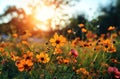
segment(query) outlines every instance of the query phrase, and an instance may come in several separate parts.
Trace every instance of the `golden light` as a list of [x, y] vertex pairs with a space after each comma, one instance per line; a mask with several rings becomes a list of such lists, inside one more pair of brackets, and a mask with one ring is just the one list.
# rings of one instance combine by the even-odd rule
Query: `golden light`
[[40, 29], [44, 31], [48, 31], [49, 29], [49, 27], [47, 26], [53, 27], [49, 25], [49, 20], [50, 20], [54, 17], [55, 13], [55, 7], [53, 6], [47, 6], [43, 5], [39, 7], [37, 7], [36, 12], [34, 15], [35, 17], [39, 22], [39, 24], [38, 22], [35, 28], [39, 30]]
[[37, 8], [37, 11], [35, 16], [37, 20], [39, 20], [43, 22], [44, 22], [52, 18], [53, 18], [53, 17], [55, 13], [55, 11], [53, 7], [42, 6], [44, 7], [40, 8]]
[[[36, 23], [37, 24], [39, 25], [36, 25], [35, 29], [38, 30], [36, 29], [40, 30], [39, 29], [44, 31], [48, 31], [52, 29], [53, 30], [57, 29], [61, 29], [62, 28], [66, 26], [64, 25], [67, 25], [69, 21], [70, 15], [66, 15], [68, 14], [65, 12], [69, 11], [69, 8], [68, 8], [64, 6], [60, 6], [63, 8], [56, 8], [56, 5], [52, 4], [51, 5], [47, 5], [43, 2], [41, 2], [40, 5], [37, 5], [34, 11], [34, 18], [37, 20]], [[57, 27], [58, 26], [60, 27]]]
[[42, 24], [37, 24], [35, 28], [33, 29], [37, 30], [40, 29], [44, 31], [48, 31], [49, 29], [46, 25]]

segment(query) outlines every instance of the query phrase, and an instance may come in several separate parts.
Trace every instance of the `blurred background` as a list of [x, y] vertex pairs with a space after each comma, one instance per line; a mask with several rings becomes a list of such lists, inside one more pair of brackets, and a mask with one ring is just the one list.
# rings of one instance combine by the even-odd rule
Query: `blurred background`
[[81, 29], [77, 26], [79, 26], [79, 24], [84, 24], [87, 29], [92, 31], [98, 35], [107, 33], [107, 28], [110, 26], [115, 26], [118, 33], [119, 33], [120, 27], [120, 0], [0, 0], [0, 35], [1, 39], [2, 39], [6, 38], [12, 34], [24, 35], [25, 34], [28, 32], [32, 34], [32, 37], [35, 37], [44, 38], [52, 36], [55, 32], [58, 32], [62, 34], [66, 35], [67, 30], [72, 30], [75, 34], [77, 38], [77, 36], [79, 37], [81, 33]]

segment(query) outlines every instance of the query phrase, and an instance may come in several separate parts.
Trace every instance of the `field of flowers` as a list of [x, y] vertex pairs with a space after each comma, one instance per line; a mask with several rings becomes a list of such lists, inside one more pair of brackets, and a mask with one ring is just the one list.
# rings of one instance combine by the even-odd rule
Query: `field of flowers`
[[[82, 33], [82, 38], [76, 37], [76, 38], [72, 40], [68, 40], [64, 35], [60, 35], [59, 33], [55, 33], [46, 43], [36, 43], [25, 40], [31, 35], [30, 33], [25, 36], [20, 36], [17, 34], [13, 34], [11, 38], [9, 38], [9, 41], [4, 41], [0, 42], [0, 79], [120, 79], [120, 48], [120, 43], [119, 38], [120, 40], [120, 34], [118, 33], [117, 32], [115, 27], [111, 25], [108, 29], [108, 33], [106, 34], [102, 34], [99, 36], [91, 31], [85, 29], [83, 25], [79, 25], [81, 29]], [[72, 33], [72, 29], [67, 31], [68, 34]]]

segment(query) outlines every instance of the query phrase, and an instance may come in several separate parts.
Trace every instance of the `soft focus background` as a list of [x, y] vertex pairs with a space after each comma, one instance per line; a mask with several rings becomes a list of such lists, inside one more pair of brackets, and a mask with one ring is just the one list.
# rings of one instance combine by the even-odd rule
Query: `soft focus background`
[[0, 0], [0, 79], [120, 79], [120, 0]]
[[85, 24], [86, 28], [93, 31], [99, 35], [107, 32], [107, 28], [110, 26], [116, 26], [118, 33], [120, 29], [120, 5], [120, 1], [118, 0], [0, 0], [0, 34], [2, 39], [2, 37], [4, 38], [10, 35], [11, 34], [17, 33], [19, 35], [23, 35], [26, 30], [33, 34], [32, 38], [33, 37], [41, 37], [39, 38], [47, 37], [51, 36], [55, 31], [59, 32], [63, 34], [67, 34], [64, 32], [69, 29], [71, 29], [75, 32], [76, 36], [80, 36], [80, 29], [78, 29], [78, 25], [82, 23]]

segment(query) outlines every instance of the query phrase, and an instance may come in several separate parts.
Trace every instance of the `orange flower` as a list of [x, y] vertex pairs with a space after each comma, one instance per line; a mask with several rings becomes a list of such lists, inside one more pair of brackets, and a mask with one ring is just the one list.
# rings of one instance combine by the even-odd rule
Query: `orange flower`
[[58, 48], [55, 48], [54, 54], [61, 54], [63, 52], [62, 49]]
[[19, 37], [18, 36], [18, 34], [14, 33], [12, 36], [15, 38]]
[[15, 61], [19, 59], [20, 59], [20, 57], [13, 55], [15, 54], [11, 52], [10, 55], [12, 60]]
[[111, 45], [113, 46], [109, 46], [108, 51], [108, 52], [112, 53], [116, 52], [116, 50], [115, 46]]
[[72, 31], [70, 28], [68, 31], [67, 29], [67, 33], [70, 33], [68, 34], [72, 33]]
[[48, 63], [50, 59], [48, 56], [48, 54], [47, 54], [43, 52], [38, 55], [37, 53], [36, 57], [38, 60], [38, 62], [43, 63]]
[[112, 58], [110, 61], [113, 63], [118, 63], [117, 59]]
[[88, 31], [84, 28], [81, 29], [83, 33], [86, 33]]
[[30, 71], [33, 65], [33, 62], [31, 60], [27, 60], [23, 59], [18, 62], [16, 62], [16, 66], [18, 67], [18, 70], [22, 72], [22, 71], [27, 70], [25, 71]]
[[0, 47], [0, 52], [4, 52], [4, 48]]
[[59, 57], [56, 57], [57, 62], [58, 60], [58, 64], [62, 64], [63, 62], [63, 57], [62, 56], [58, 56]]
[[22, 41], [22, 44], [28, 46], [29, 45], [27, 41]]
[[33, 52], [27, 51], [28, 52], [23, 54], [23, 58], [27, 60], [28, 59], [32, 60], [33, 58]]
[[63, 60], [64, 65], [65, 64], [69, 64], [70, 60], [67, 58]]
[[108, 30], [110, 31], [115, 30], [115, 26], [109, 26]]
[[84, 23], [83, 25], [82, 23], [78, 25], [80, 28], [84, 27]]
[[61, 35], [59, 37], [57, 33], [55, 33], [54, 38], [51, 38], [50, 41], [52, 44], [52, 46], [54, 46], [58, 48], [64, 45], [66, 41], [66, 38]]
[[89, 72], [84, 68], [80, 68], [76, 70], [77, 75], [78, 74], [82, 73], [84, 75], [89, 75]]

